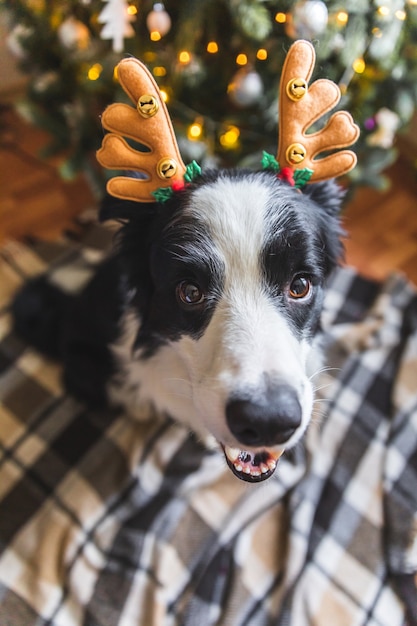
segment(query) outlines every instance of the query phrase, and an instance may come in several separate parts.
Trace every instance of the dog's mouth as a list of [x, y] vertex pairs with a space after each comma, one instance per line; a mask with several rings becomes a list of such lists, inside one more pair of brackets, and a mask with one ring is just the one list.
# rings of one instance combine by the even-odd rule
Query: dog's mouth
[[222, 446], [228, 466], [232, 471], [236, 477], [247, 482], [254, 483], [261, 482], [271, 477], [277, 466], [278, 460], [284, 451], [273, 451], [265, 449], [256, 452], [239, 449], [234, 447]]

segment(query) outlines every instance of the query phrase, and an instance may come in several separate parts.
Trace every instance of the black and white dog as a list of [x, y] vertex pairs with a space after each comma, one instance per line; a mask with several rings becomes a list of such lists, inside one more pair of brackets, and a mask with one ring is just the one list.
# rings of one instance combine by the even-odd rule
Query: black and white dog
[[189, 427], [201, 437], [212, 436], [223, 448], [228, 465], [239, 478], [255, 483], [271, 476], [282, 451], [298, 442], [308, 426], [314, 403], [315, 344], [326, 279], [342, 254], [339, 212], [343, 194], [334, 181], [312, 184], [301, 193], [268, 171], [222, 171], [205, 173], [166, 202], [145, 204], [113, 199], [102, 209], [103, 219], [116, 218], [123, 220], [115, 251], [80, 295], [71, 299], [40, 280], [28, 285], [14, 303], [15, 328], [39, 348], [64, 360], [64, 378], [69, 391], [92, 406], [119, 405], [140, 419], [147, 415], [149, 404]]

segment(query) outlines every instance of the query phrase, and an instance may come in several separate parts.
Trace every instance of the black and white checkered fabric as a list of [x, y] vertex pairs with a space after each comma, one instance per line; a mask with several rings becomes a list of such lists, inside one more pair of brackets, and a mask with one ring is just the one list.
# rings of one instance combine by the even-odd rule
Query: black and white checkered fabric
[[417, 570], [417, 298], [414, 289], [397, 274], [381, 285], [365, 280], [349, 269], [340, 269], [331, 280], [323, 316], [323, 340], [328, 366], [317, 378], [317, 412], [304, 444], [282, 457], [273, 479], [253, 487], [237, 480], [227, 468], [222, 454], [207, 450], [188, 431], [165, 416], [152, 415], [142, 424], [125, 415], [89, 411], [62, 391], [58, 367], [22, 343], [12, 332], [8, 306], [11, 296], [27, 276], [46, 270], [69, 289], [88, 278], [102, 253], [93, 240], [80, 246], [64, 244], [7, 245], [0, 252], [0, 626], [400, 626], [417, 623], [417, 597], [414, 577]]

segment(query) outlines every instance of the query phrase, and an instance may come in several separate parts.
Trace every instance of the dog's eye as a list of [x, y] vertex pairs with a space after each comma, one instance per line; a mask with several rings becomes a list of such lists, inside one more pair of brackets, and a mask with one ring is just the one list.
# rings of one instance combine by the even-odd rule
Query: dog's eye
[[299, 275], [294, 278], [290, 285], [289, 290], [289, 294], [290, 298], [295, 299], [304, 299], [310, 294], [312, 286], [311, 280], [307, 276]]
[[195, 305], [200, 304], [205, 300], [205, 295], [201, 288], [197, 284], [190, 282], [186, 281], [182, 281], [177, 287], [177, 295], [179, 299], [183, 304], [190, 305]]

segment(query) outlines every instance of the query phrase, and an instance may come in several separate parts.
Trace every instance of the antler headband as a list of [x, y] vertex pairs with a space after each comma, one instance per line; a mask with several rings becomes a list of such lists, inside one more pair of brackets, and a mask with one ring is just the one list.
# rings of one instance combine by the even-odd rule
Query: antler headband
[[[142, 202], [149, 202], [166, 199], [175, 190], [181, 188], [201, 171], [195, 162], [185, 167], [181, 158], [168, 112], [157, 85], [147, 68], [138, 59], [128, 58], [121, 61], [118, 66], [118, 76], [120, 83], [137, 108], [121, 103], [111, 104], [103, 113], [102, 124], [109, 132], [104, 138], [96, 159], [106, 168], [139, 171], [144, 177], [115, 176], [107, 184], [108, 193], [116, 197]], [[345, 174], [356, 165], [356, 155], [350, 150], [340, 150], [323, 158], [315, 158], [324, 152], [349, 146], [355, 142], [359, 135], [359, 129], [348, 112], [340, 111], [333, 114], [324, 128], [314, 133], [306, 133], [312, 124], [336, 106], [340, 99], [340, 90], [336, 84], [326, 79], [318, 80], [308, 86], [314, 67], [316, 53], [311, 43], [301, 40], [292, 44], [285, 61], [280, 82], [279, 115], [279, 143], [277, 159], [265, 154], [263, 165], [282, 173], [290, 167], [296, 186], [300, 187], [307, 182], [320, 181]], [[145, 145], [149, 151], [142, 152], [130, 147], [123, 136]]]

